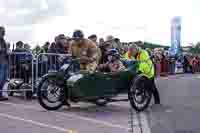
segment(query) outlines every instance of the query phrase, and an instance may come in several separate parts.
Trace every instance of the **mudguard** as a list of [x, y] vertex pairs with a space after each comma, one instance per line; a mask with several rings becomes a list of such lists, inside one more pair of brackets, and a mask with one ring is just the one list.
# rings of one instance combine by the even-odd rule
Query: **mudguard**
[[50, 78], [54, 78], [56, 80], [56, 84], [60, 85], [64, 85], [65, 83], [65, 78], [64, 73], [58, 72], [50, 72], [48, 73], [43, 76], [42, 77], [39, 81], [39, 88], [45, 80]]

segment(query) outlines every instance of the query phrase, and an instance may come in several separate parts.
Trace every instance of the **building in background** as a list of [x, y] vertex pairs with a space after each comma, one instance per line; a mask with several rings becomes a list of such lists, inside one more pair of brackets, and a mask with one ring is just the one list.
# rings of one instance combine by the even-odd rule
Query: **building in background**
[[181, 53], [181, 17], [174, 17], [171, 21], [171, 43], [170, 54], [173, 55], [180, 55]]

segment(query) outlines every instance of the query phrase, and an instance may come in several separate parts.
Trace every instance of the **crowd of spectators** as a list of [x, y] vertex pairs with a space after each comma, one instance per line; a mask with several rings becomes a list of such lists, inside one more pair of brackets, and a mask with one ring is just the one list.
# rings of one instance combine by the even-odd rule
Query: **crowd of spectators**
[[[155, 66], [157, 76], [166, 76], [170, 74], [185, 73], [189, 73], [200, 72], [200, 56], [187, 54], [179, 56], [171, 56], [168, 51], [165, 50], [161, 48], [157, 48], [153, 49], [146, 49], [149, 53], [151, 56]], [[16, 44], [16, 48], [9, 51], [16, 52], [25, 52], [32, 53], [35, 57], [40, 54], [43, 53], [65, 54], [70, 54], [70, 45], [72, 40], [71, 38], [64, 35], [65, 34], [61, 34], [57, 36], [56, 36], [54, 42], [47, 42], [42, 46], [37, 45], [37, 46], [31, 50], [30, 45], [26, 44], [21, 41], [17, 42]], [[93, 34], [88, 37], [88, 39], [94, 42], [98, 47], [98, 51], [99, 63], [103, 63], [106, 62], [106, 54], [105, 54], [108, 49], [113, 48], [114, 48], [119, 51], [119, 53], [123, 56], [128, 52], [133, 42], [129, 43], [122, 43], [119, 38], [116, 38], [110, 35], [107, 36], [105, 40], [103, 38], [99, 38], [99, 42], [97, 35]], [[141, 43], [137, 45], [142, 45], [142, 42], [138, 42]], [[9, 46], [11, 44], [8, 44], [8, 48]]]
[[186, 73], [191, 73], [200, 72], [200, 56], [197, 55], [185, 54], [178, 56], [172, 56], [166, 51], [162, 49], [153, 49], [151, 53], [154, 57], [153, 59], [155, 66], [157, 74], [157, 75], [164, 76], [168, 75], [169, 74]]
[[[33, 55], [34, 60], [39, 54], [44, 53], [65, 54], [70, 54], [71, 43], [72, 39], [68, 37], [63, 34], [61, 34], [55, 37], [54, 42], [46, 42], [43, 46], [37, 45], [35, 48], [31, 49], [30, 45], [25, 43], [21, 41], [17, 42], [11, 49], [11, 47], [10, 43], [6, 43], [4, 39], [5, 31], [4, 27], [0, 27], [0, 46], [1, 50], [0, 55], [1, 53], [0, 60], [0, 68], [1, 74], [7, 75], [7, 71], [5, 71], [9, 64], [7, 55], [9, 55], [9, 53], [28, 53]], [[170, 55], [166, 50], [157, 48], [155, 49], [146, 49], [149, 53], [152, 59], [156, 69], [156, 75], [159, 76], [166, 76], [170, 74], [183, 73], [189, 73], [200, 72], [200, 56], [188, 55], [174, 56], [170, 56]], [[129, 49], [131, 52], [131, 44], [135, 44], [134, 42], [130, 43], [125, 43], [121, 42], [119, 38], [116, 38], [111, 35], [108, 35], [105, 40], [103, 38], [99, 38], [99, 41], [97, 35], [93, 34], [88, 37], [88, 39], [94, 42], [98, 48], [98, 63], [102, 64], [106, 62], [107, 58], [105, 58], [107, 50], [113, 48], [117, 50], [118, 50], [121, 56], [127, 56], [128, 58], [133, 59], [129, 53]], [[6, 81], [6, 76], [0, 76], [1, 77], [0, 81], [0, 88], [2, 88], [3, 82], [5, 79]], [[142, 45], [142, 41], [141, 43], [137, 45]], [[0, 99], [2, 96], [0, 92], [0, 94]], [[6, 50], [7, 52], [4, 51]]]

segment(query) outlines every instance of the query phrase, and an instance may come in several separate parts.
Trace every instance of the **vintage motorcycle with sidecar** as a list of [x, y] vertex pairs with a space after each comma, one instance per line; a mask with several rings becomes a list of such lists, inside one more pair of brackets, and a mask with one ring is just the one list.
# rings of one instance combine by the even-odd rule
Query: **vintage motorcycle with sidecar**
[[[121, 101], [129, 101], [132, 108], [139, 112], [145, 110], [149, 106], [152, 96], [152, 92], [150, 86], [148, 86], [149, 79], [145, 76], [137, 73], [136, 71], [138, 62], [136, 62], [130, 67], [126, 70], [121, 72], [115, 73], [108, 73], [96, 71], [92, 73], [81, 71], [74, 71], [74, 66], [77, 66], [79, 59], [74, 59], [72, 58], [69, 64], [64, 64], [58, 72], [50, 72], [43, 76], [40, 81], [38, 87], [38, 100], [40, 105], [44, 108], [48, 110], [56, 110], [60, 108], [64, 105], [71, 107], [71, 103], [83, 102], [87, 102], [95, 104], [98, 106], [105, 106], [107, 103]], [[123, 99], [119, 99], [116, 97], [122, 94], [128, 94], [127, 98]]]

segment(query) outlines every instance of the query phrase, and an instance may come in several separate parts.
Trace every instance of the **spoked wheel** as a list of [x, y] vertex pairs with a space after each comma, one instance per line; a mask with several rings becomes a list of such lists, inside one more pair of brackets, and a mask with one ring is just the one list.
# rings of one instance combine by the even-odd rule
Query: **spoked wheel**
[[47, 78], [45, 80], [44, 79], [38, 89], [38, 100], [39, 102], [42, 107], [48, 110], [57, 110], [63, 106], [65, 102], [64, 93], [64, 88], [59, 86], [56, 84], [56, 80]]
[[151, 86], [148, 86], [149, 79], [144, 76], [139, 76], [134, 79], [132, 84], [130, 88], [129, 89], [128, 95], [130, 103], [132, 107], [133, 108], [137, 111], [140, 112], [145, 110], [149, 106], [152, 96]]

